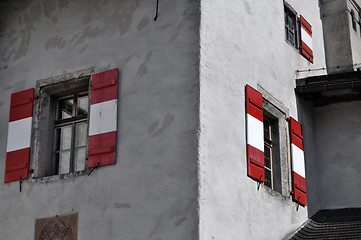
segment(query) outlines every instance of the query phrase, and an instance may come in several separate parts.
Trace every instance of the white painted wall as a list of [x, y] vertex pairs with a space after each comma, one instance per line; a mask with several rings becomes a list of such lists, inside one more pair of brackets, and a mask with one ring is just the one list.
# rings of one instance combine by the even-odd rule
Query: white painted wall
[[[33, 239], [36, 219], [78, 212], [79, 216], [78, 240], [102, 239], [106, 240], [157, 239], [198, 239], [197, 193], [197, 144], [199, 85], [199, 2], [192, 0], [160, 0], [158, 21], [153, 21], [157, 1], [121, 0], [101, 0], [97, 1], [79, 0], [36, 0], [32, 1], [1, 1], [0, 6], [0, 197], [0, 239], [12, 240]], [[96, 73], [119, 67], [118, 133], [117, 164], [96, 169], [90, 176], [78, 176], [45, 183], [27, 180], [23, 182], [23, 192], [19, 193], [19, 182], [3, 184], [5, 164], [10, 100], [10, 93], [34, 87], [37, 80], [90, 68]]]
[[[312, 70], [325, 67], [324, 45], [319, 6], [316, 0], [305, 1], [289, 0], [289, 4], [313, 26], [314, 64], [310, 64], [296, 49], [285, 41], [283, 2], [243, 0], [239, 1], [202, 0], [199, 8], [199, 2], [191, 0], [173, 1], [161, 0], [158, 20], [154, 22], [155, 1], [116, 0], [88, 1], [83, 0], [55, 1], [37, 0], [33, 1], [11, 1], [0, 3], [0, 28], [0, 108], [4, 114], [0, 115], [0, 180], [4, 173], [10, 93], [33, 87], [37, 80], [90, 68], [96, 73], [118, 67], [120, 71], [117, 165], [97, 169], [89, 176], [81, 176], [45, 183], [25, 180], [22, 194], [18, 190], [18, 183], [0, 184], [0, 239], [19, 240], [34, 236], [34, 219], [75, 212], [79, 212], [79, 239], [205, 239], [231, 240], [244, 239], [282, 239], [307, 219], [307, 208], [296, 209], [297, 205], [287, 196], [282, 196], [264, 187], [257, 191], [257, 183], [246, 176], [245, 84], [249, 84], [259, 90], [263, 89], [281, 103], [290, 115], [306, 125], [310, 118], [301, 118], [303, 109], [298, 107], [294, 91], [296, 78], [326, 73]], [[301, 73], [296, 70], [308, 70]]]
[[[318, 1], [287, 1], [291, 6], [308, 20], [313, 29], [314, 64], [310, 64], [297, 50], [285, 41], [284, 8], [282, 1], [261, 1], [245, 0], [239, 1], [201, 0], [201, 28], [200, 32], [201, 42], [200, 83], [200, 141], [199, 145], [200, 209], [200, 239], [281, 239], [301, 225], [307, 218], [307, 207], [296, 211], [296, 204], [292, 202], [289, 196], [283, 197], [262, 186], [258, 192], [256, 182], [246, 176], [245, 93], [244, 87], [247, 83], [258, 89], [262, 88], [285, 106], [292, 117], [298, 119], [298, 108], [294, 91], [296, 77], [301, 77], [295, 70], [315, 69], [325, 67], [323, 35]], [[326, 74], [324, 71], [308, 71], [301, 76]]]

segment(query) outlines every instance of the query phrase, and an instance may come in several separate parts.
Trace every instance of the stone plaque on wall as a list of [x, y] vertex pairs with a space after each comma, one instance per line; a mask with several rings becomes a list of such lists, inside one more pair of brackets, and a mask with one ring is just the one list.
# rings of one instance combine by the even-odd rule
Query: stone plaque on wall
[[37, 219], [35, 225], [35, 240], [77, 240], [78, 222], [78, 213], [70, 215], [50, 217], [50, 218]]

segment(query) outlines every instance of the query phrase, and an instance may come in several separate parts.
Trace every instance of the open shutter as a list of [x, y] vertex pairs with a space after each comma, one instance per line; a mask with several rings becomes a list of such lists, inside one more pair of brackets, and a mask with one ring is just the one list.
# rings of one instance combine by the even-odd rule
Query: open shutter
[[118, 69], [114, 69], [102, 73], [96, 74], [92, 76], [91, 100], [90, 111], [90, 123], [89, 130], [88, 153], [88, 168], [107, 165], [116, 164], [116, 143], [117, 121], [117, 102], [118, 96], [117, 92], [118, 88]]
[[306, 189], [305, 170], [303, 144], [302, 126], [294, 119], [291, 117], [289, 118], [290, 130], [291, 146], [292, 168], [293, 190], [292, 192], [294, 201], [298, 202], [302, 205], [307, 206]]
[[265, 178], [264, 165], [264, 147], [263, 112], [263, 105], [262, 94], [257, 91], [248, 85], [246, 85], [246, 110], [247, 132], [247, 172], [248, 176], [260, 182], [264, 182]]
[[34, 94], [34, 89], [30, 89], [11, 94], [10, 112], [8, 132], [5, 177], [5, 183], [28, 178], [30, 154], [31, 133], [32, 127], [33, 106]]
[[300, 48], [302, 55], [306, 57], [312, 64], [313, 62], [313, 53], [312, 34], [312, 28], [310, 24], [302, 17], [304, 16], [300, 16], [300, 25], [301, 39], [301, 43]]

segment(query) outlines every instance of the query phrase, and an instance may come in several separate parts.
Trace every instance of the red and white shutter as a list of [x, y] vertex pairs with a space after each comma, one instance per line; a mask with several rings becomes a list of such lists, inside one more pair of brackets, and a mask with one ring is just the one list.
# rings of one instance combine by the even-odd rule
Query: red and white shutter
[[262, 94], [257, 91], [248, 85], [246, 85], [246, 110], [247, 132], [247, 172], [248, 176], [260, 182], [264, 182], [265, 178], [264, 167], [264, 140], [263, 117], [263, 105]]
[[294, 201], [298, 202], [304, 206], [307, 206], [306, 189], [305, 170], [304, 157], [303, 140], [302, 129], [301, 124], [291, 117], [289, 118], [290, 130], [291, 146], [292, 168], [293, 190], [292, 192]]
[[302, 17], [304, 16], [300, 16], [300, 25], [301, 39], [301, 43], [300, 47], [302, 55], [306, 57], [312, 64], [313, 62], [313, 53], [312, 34], [312, 26]]
[[33, 111], [34, 89], [30, 89], [11, 94], [10, 113], [8, 130], [7, 149], [6, 159], [5, 176], [4, 181], [5, 183], [28, 178], [29, 168], [32, 122]]
[[117, 92], [118, 88], [118, 69], [114, 69], [102, 73], [96, 74], [92, 76], [92, 86], [91, 95], [90, 116], [89, 135], [88, 146], [88, 167], [90, 168], [98, 166], [110, 165], [116, 163], [116, 144], [117, 122], [117, 106], [118, 96]]

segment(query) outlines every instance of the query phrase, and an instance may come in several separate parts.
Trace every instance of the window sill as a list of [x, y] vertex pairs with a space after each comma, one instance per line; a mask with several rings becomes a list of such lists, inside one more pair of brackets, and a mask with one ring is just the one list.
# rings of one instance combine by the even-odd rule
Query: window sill
[[42, 177], [33, 177], [29, 180], [32, 182], [37, 183], [45, 183], [56, 182], [64, 180], [72, 179], [75, 177], [88, 175], [90, 173], [91, 169], [85, 169], [85, 170], [73, 172], [71, 173], [55, 175]]
[[262, 188], [269, 194], [274, 197], [276, 197], [282, 201], [287, 201], [292, 202], [291, 196], [290, 195], [288, 196], [283, 195], [280, 193], [264, 185], [262, 185]]
[[288, 46], [292, 47], [295, 51], [299, 52], [299, 49], [286, 40], [284, 41], [286, 42]]

